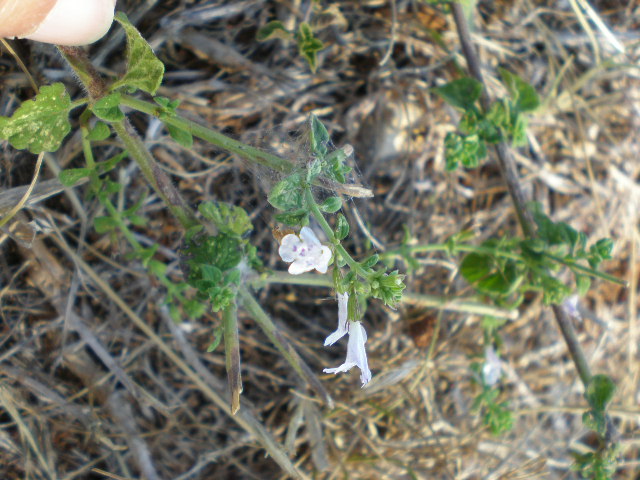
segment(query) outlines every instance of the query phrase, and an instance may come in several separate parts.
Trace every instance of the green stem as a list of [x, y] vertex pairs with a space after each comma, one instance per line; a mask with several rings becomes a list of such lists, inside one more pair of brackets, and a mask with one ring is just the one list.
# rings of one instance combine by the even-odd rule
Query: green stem
[[575, 262], [568, 262], [565, 260], [552, 254], [544, 252], [544, 255], [553, 260], [564, 265], [573, 270], [577, 270], [585, 274], [593, 277], [597, 277], [602, 279], [616, 284], [621, 285], [627, 288], [629, 284], [628, 281], [623, 280], [618, 278], [614, 276], [591, 268], [586, 266], [581, 265]]
[[368, 279], [369, 275], [358, 262], [354, 260], [351, 256], [335, 237], [332, 229], [324, 217], [317, 204], [310, 188], [306, 187], [305, 190], [305, 196], [306, 202], [313, 216], [320, 225], [329, 240], [334, 246], [335, 249], [352, 269], [361, 277], [364, 279]]
[[234, 301], [230, 306], [224, 309], [222, 313], [222, 319], [224, 327], [224, 337], [225, 347], [226, 367], [231, 398], [231, 404], [230, 409], [231, 415], [235, 415], [238, 411], [240, 407], [240, 395], [242, 391], [242, 385], [240, 364], [240, 360], [239, 338], [237, 316], [237, 307]]
[[[268, 167], [272, 169], [285, 174], [289, 173], [294, 170], [294, 165], [289, 161], [283, 158], [267, 153], [226, 136], [216, 131], [177, 116], [164, 115], [161, 122], [189, 132], [196, 137], [201, 139], [248, 160]], [[156, 104], [143, 101], [128, 95], [122, 95], [121, 100], [121, 104], [150, 115], [158, 117], [163, 110]]]
[[147, 149], [139, 136], [130, 125], [127, 119], [119, 122], [115, 122], [111, 124], [117, 134], [124, 144], [130, 157], [135, 160], [147, 181], [153, 188], [174, 215], [186, 229], [200, 224], [194, 214], [184, 201], [182, 197], [164, 171], [161, 170]]
[[333, 401], [329, 394], [315, 375], [293, 347], [279, 332], [277, 328], [269, 316], [264, 310], [245, 286], [241, 286], [238, 291], [238, 295], [242, 301], [242, 305], [256, 322], [267, 336], [271, 342], [293, 368], [299, 376], [313, 388], [330, 408], [333, 408]]
[[[410, 254], [443, 251], [448, 252], [452, 249], [446, 244], [433, 244], [427, 245], [403, 246], [393, 250], [388, 250], [380, 254], [380, 258], [403, 258]], [[586, 275], [599, 278], [620, 285], [627, 287], [628, 282], [614, 276], [574, 262], [569, 262], [561, 258], [550, 253], [544, 252], [544, 255], [553, 260], [572, 269], [577, 270]], [[507, 258], [518, 261], [525, 262], [524, 258], [518, 254], [481, 246], [477, 246], [466, 244], [456, 244], [453, 248], [453, 253], [462, 252], [478, 253], [498, 257]]]
[[[496, 317], [513, 319], [517, 318], [518, 310], [508, 310], [461, 298], [422, 294], [409, 292], [404, 291], [402, 302], [410, 304], [417, 304], [423, 307], [440, 310], [481, 315], [488, 315]], [[269, 284], [285, 284], [313, 286], [333, 288], [334, 286], [330, 277], [323, 275], [310, 274], [292, 275], [286, 272], [280, 271], [276, 271], [263, 275], [251, 282], [252, 287], [259, 288]]]

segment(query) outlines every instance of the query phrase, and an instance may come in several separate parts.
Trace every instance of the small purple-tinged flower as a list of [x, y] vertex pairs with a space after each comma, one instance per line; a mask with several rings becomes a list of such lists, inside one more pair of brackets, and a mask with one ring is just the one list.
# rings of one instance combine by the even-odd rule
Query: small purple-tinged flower
[[326, 273], [331, 256], [331, 251], [328, 247], [321, 244], [313, 230], [306, 226], [301, 229], [299, 236], [294, 234], [289, 234], [282, 238], [281, 244], [279, 248], [279, 253], [283, 261], [288, 262], [292, 262], [288, 270], [290, 274], [296, 275], [316, 269], [319, 273]]

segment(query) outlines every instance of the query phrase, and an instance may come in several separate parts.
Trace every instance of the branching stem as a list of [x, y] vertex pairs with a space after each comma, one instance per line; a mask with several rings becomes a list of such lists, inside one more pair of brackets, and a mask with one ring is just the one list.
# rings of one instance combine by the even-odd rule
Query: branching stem
[[[531, 213], [526, 206], [525, 196], [520, 184], [515, 163], [507, 145], [503, 142], [494, 146], [500, 170], [506, 184], [517, 214], [519, 222], [526, 238], [532, 238], [536, 236], [533, 219]], [[488, 92], [484, 83], [478, 57], [473, 44], [462, 6], [459, 2], [452, 2], [451, 6], [463, 52], [469, 69], [474, 78], [484, 85], [481, 103], [484, 110], [488, 111], [491, 103]], [[586, 357], [578, 341], [576, 332], [569, 317], [561, 306], [553, 306], [553, 312], [570, 354], [580, 377], [586, 388], [592, 376]]]

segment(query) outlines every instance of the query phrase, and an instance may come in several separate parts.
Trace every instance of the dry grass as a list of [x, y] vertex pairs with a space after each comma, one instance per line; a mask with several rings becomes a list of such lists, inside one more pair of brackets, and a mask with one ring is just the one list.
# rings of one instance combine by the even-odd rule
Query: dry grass
[[[266, 479], [287, 477], [251, 433], [260, 422], [287, 450], [301, 477], [329, 479], [468, 479], [573, 478], [571, 453], [590, 441], [582, 424], [583, 390], [549, 310], [534, 297], [503, 330], [506, 367], [503, 396], [516, 414], [512, 432], [493, 438], [470, 407], [478, 387], [473, 383], [469, 363], [482, 354], [480, 316], [413, 308], [390, 311], [373, 302], [366, 315], [370, 364], [375, 376], [371, 388], [360, 390], [356, 373], [320, 377], [337, 402], [331, 411], [302, 384], [248, 316], [240, 316], [244, 386], [241, 413], [233, 419], [227, 413], [223, 349], [205, 353], [219, 319], [213, 313], [181, 327], [172, 323], [162, 303], [163, 291], [137, 262], [128, 261], [125, 240], [93, 232], [91, 219], [103, 214], [96, 200], [85, 199], [83, 186], [31, 205], [0, 238], [2, 270], [0, 284], [0, 479], [31, 478]], [[419, 2], [396, 1], [395, 24], [388, 1], [331, 2], [333, 13], [311, 14], [312, 2], [211, 2], [186, 0], [135, 2], [119, 1], [168, 67], [162, 95], [182, 100], [182, 111], [234, 136], [274, 148], [290, 131], [300, 129], [311, 110], [328, 122], [335, 144], [354, 144], [357, 170], [376, 198], [349, 202], [346, 214], [355, 226], [359, 217], [382, 248], [398, 245], [407, 224], [420, 243], [440, 242], [467, 225], [481, 238], [517, 232], [515, 215], [496, 167], [491, 162], [474, 171], [444, 172], [443, 138], [455, 126], [457, 114], [427, 89], [454, 78], [461, 55], [451, 19]], [[639, 478], [640, 361], [637, 303], [638, 255], [640, 85], [639, 74], [640, 7], [637, 2], [595, 1], [591, 3], [625, 46], [626, 55], [617, 54], [590, 23], [583, 24], [570, 2], [519, 0], [515, 2], [480, 2], [475, 34], [486, 79], [494, 95], [502, 94], [495, 67], [505, 66], [531, 81], [545, 99], [545, 107], [530, 120], [531, 148], [517, 152], [523, 185], [554, 219], [566, 221], [594, 238], [609, 236], [616, 241], [615, 260], [605, 264], [606, 270], [630, 281], [629, 290], [597, 281], [582, 304], [584, 320], [575, 326], [594, 371], [612, 375], [619, 389], [610, 412], [622, 435], [623, 453], [616, 479]], [[274, 177], [200, 143], [192, 153], [175, 145], [154, 123], [134, 114], [133, 121], [163, 167], [192, 204], [213, 198], [245, 206], [257, 227], [252, 237], [267, 265], [282, 270], [270, 230], [273, 213], [264, 196]], [[342, 349], [322, 349], [323, 338], [335, 327], [336, 305], [327, 289], [273, 285], [258, 294], [261, 303], [316, 372], [341, 360]], [[150, 223], [136, 231], [143, 245], [156, 242], [176, 281], [181, 279], [178, 257], [181, 229], [149, 191], [133, 166], [123, 166], [115, 178], [125, 185], [121, 201], [126, 206], [146, 195], [143, 211]], [[257, 29], [276, 17], [290, 26], [305, 18], [322, 21], [318, 34], [326, 44], [315, 76], [288, 43], [254, 41]], [[422, 268], [407, 279], [410, 291], [431, 294], [473, 294], [456, 273], [454, 260], [435, 255], [421, 259]], [[81, 95], [52, 47], [16, 42], [16, 47], [39, 84], [63, 80], [76, 96]], [[0, 113], [5, 115], [34, 93], [10, 56], [1, 57]], [[32, 178], [33, 158], [4, 147], [0, 175], [4, 200]], [[82, 165], [80, 143], [74, 135], [57, 154], [46, 157], [45, 180], [62, 168]], [[90, 50], [105, 74], [120, 69], [122, 37], [113, 35]], [[363, 256], [366, 233], [355, 227], [349, 249]], [[427, 355], [436, 316], [442, 325], [431, 359]], [[31, 236], [27, 214], [48, 227]], [[99, 151], [106, 157], [118, 150], [108, 142]], [[41, 192], [56, 193], [49, 183]]]

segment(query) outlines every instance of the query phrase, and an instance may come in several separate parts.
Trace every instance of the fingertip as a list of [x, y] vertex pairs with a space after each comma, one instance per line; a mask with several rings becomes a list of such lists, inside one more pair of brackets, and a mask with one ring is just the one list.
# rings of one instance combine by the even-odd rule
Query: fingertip
[[75, 46], [91, 44], [104, 36], [109, 29], [113, 21], [116, 0], [58, 0], [41, 23], [34, 32], [24, 36], [29, 39], [49, 43], [70, 46]]

